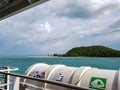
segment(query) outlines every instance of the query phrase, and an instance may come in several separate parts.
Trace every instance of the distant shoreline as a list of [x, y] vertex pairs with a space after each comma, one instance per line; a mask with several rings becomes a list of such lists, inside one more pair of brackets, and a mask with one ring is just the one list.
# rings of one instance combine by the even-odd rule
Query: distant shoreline
[[7, 57], [5, 58], [12, 57], [16, 57], [21, 58], [19, 57], [30, 58], [120, 58], [120, 57], [90, 57], [78, 56], [74, 57], [74, 56], [71, 57], [67, 56], [69, 57], [59, 56], [38, 56], [40, 55], [36, 56], [32, 55], [34, 56], [30, 55], [32, 56], [23, 56], [25, 55], [21, 56], [23, 55], [17, 56], [10, 55], [12, 56], [0, 56], [1, 58], [4, 57], [3, 58]]
[[120, 58], [120, 57], [85, 57], [80, 56], [76, 57], [57, 57], [60, 58]]

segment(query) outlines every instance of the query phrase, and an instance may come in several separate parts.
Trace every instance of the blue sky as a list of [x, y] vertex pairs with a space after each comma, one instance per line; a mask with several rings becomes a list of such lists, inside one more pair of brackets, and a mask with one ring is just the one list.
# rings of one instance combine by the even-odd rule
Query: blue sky
[[110, 47], [116, 49], [120, 50], [120, 0], [52, 0], [40, 5], [13, 16], [1, 21], [0, 22], [0, 55], [46, 55], [50, 54], [51, 55], [55, 53], [59, 53], [61, 54], [66, 52], [70, 49], [74, 47], [84, 46], [97, 45], [102, 45]]

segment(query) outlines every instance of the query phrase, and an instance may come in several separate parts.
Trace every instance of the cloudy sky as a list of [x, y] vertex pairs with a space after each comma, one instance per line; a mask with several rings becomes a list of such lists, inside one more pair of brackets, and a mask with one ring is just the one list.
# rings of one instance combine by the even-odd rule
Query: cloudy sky
[[61, 54], [66, 52], [70, 49], [74, 47], [84, 46], [97, 45], [102, 45], [110, 47], [115, 49], [120, 50], [120, 0], [51, 0], [41, 5], [40, 5], [13, 16], [1, 21], [0, 22], [0, 55], [45, 55], [57, 53]]

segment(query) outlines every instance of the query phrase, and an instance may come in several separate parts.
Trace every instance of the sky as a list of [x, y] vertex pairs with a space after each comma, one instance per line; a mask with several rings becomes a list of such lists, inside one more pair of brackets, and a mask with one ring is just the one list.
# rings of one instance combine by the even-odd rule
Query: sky
[[120, 0], [51, 0], [42, 4], [25, 11], [8, 18], [1, 21], [0, 22], [0, 55], [52, 55], [55, 53], [61, 54], [65, 53], [72, 48], [77, 47], [83, 46], [100, 45], [106, 46], [117, 50], [120, 50]]

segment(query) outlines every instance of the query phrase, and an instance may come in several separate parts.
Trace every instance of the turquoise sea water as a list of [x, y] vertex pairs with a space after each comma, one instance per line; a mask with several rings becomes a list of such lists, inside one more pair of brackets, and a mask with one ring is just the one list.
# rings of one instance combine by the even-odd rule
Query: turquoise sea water
[[27, 68], [36, 63], [40, 63], [55, 64], [63, 64], [69, 66], [77, 67], [84, 66], [88, 66], [95, 67], [103, 69], [111, 69], [116, 70], [120, 69], [120, 58], [89, 58], [79, 57], [75, 58], [77, 57], [65, 58], [62, 57], [58, 58], [50, 58], [46, 57], [46, 58], [35, 56], [0, 56], [0, 66], [5, 66], [18, 67], [19, 69], [20, 70], [16, 72], [21, 74], [24, 73]]

